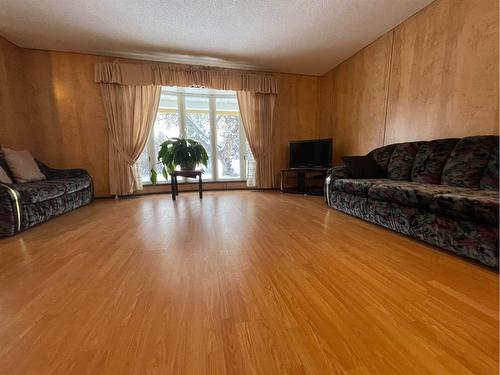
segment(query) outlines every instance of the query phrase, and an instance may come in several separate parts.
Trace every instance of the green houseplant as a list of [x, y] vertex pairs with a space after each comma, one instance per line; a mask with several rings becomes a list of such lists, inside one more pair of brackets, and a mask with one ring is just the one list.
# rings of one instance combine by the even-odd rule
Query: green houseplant
[[[202, 144], [195, 140], [186, 138], [172, 138], [165, 141], [160, 145], [160, 149], [158, 153], [158, 164], [163, 164], [162, 173], [166, 180], [169, 173], [173, 172], [177, 166], [181, 166], [181, 170], [187, 171], [196, 169], [196, 165], [201, 164], [207, 167], [208, 159], [208, 154]], [[157, 173], [154, 167], [151, 170], [151, 182], [156, 185], [157, 179]]]

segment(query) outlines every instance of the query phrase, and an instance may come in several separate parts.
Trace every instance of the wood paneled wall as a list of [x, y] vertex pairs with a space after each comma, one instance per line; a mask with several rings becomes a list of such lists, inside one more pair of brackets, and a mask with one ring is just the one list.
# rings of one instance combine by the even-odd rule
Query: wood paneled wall
[[26, 105], [26, 95], [30, 95], [25, 89], [25, 83], [22, 60], [22, 49], [0, 37], [0, 145], [17, 149], [29, 149], [32, 145], [32, 139], [30, 136], [30, 127], [28, 123], [28, 113]]
[[[12, 51], [1, 54], [9, 63], [7, 75], [12, 83], [5, 91], [5, 98], [16, 101], [15, 105], [9, 102], [0, 108], [9, 109], [9, 116], [1, 116], [5, 119], [6, 126], [2, 126], [0, 142], [7, 146], [29, 148], [34, 155], [52, 166], [62, 168], [81, 167], [90, 171], [94, 178], [96, 195], [105, 196], [109, 194], [108, 172], [108, 140], [106, 119], [99, 87], [94, 81], [94, 64], [114, 59], [100, 56], [59, 52], [22, 49], [0, 38]], [[316, 137], [319, 132], [319, 77], [285, 74], [276, 74], [279, 84], [280, 93], [276, 101], [274, 123], [274, 147], [275, 186], [279, 184], [279, 170], [288, 167], [288, 141]], [[26, 130], [17, 126], [26, 113]], [[18, 143], [18, 134], [31, 143]]]
[[323, 76], [321, 80], [321, 134], [333, 137], [335, 145], [335, 163], [339, 162], [342, 155], [363, 154], [378, 146], [398, 142], [486, 134], [498, 134], [498, 0], [437, 0]]
[[27, 102], [31, 123], [31, 135], [34, 140], [32, 151], [36, 156], [48, 164], [60, 168], [80, 167], [89, 170], [94, 179], [96, 195], [109, 195], [108, 172], [108, 137], [106, 119], [99, 87], [94, 81], [94, 64], [108, 59], [98, 56], [34, 50], [24, 50], [24, 69], [27, 80], [28, 90], [31, 94]]
[[327, 138], [334, 138], [334, 162], [339, 164], [341, 156], [348, 154], [363, 154], [383, 143], [387, 93], [392, 41], [392, 33], [388, 33], [355, 55], [324, 76], [321, 81], [321, 136]]
[[320, 113], [320, 77], [286, 74], [276, 74], [279, 86], [279, 93], [277, 97], [274, 114], [273, 129], [274, 151], [274, 170], [275, 174], [274, 183], [275, 187], [279, 187], [279, 180], [280, 170], [285, 169], [289, 167], [289, 142], [295, 140], [301, 140], [318, 138], [320, 133], [319, 119]]
[[499, 29], [498, 8], [498, 0], [438, 0], [394, 29], [394, 41], [385, 143], [391, 143], [408, 140], [422, 140], [446, 137], [458, 137], [480, 134], [498, 134], [498, 33]]

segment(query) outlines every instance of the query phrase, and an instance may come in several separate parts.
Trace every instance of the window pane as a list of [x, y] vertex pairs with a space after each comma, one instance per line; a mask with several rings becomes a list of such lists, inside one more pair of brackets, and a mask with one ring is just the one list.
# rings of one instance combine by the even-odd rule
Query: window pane
[[147, 145], [146, 145], [137, 162], [137, 165], [140, 177], [142, 182], [150, 182], [150, 166], [149, 159], [147, 151]]
[[248, 142], [246, 142], [245, 145], [246, 153], [245, 151], [246, 161], [246, 174], [247, 186], [254, 186], [256, 185], [255, 180], [255, 161], [249, 146]]
[[240, 178], [240, 120], [237, 99], [234, 97], [220, 97], [216, 99], [217, 156], [218, 177], [223, 179]]
[[207, 97], [185, 96], [186, 116], [185, 120], [186, 132], [186, 137], [199, 141], [205, 148], [209, 156], [208, 167], [202, 166], [205, 171], [203, 176], [207, 179], [212, 179], [211, 160], [212, 157], [211, 152], [210, 126], [209, 105], [209, 98]]
[[179, 117], [177, 96], [162, 91], [160, 99], [159, 107], [152, 133], [152, 145], [148, 143], [145, 148], [138, 161], [138, 165], [142, 181], [146, 182], [150, 182], [150, 172], [151, 166], [154, 166], [157, 173], [157, 181], [166, 181], [162, 173], [163, 166], [161, 164], [157, 164], [157, 155], [159, 150], [160, 144], [168, 138], [179, 137], [180, 135], [180, 124]]

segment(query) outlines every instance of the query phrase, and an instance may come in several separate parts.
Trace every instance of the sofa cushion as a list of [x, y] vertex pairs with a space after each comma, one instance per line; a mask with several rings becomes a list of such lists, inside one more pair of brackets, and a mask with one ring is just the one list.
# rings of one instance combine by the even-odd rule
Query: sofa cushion
[[[367, 196], [369, 190], [373, 185], [383, 183], [389, 184], [393, 182], [387, 179], [353, 179], [348, 178], [344, 179], [338, 179], [333, 181], [332, 190], [339, 191], [356, 195]], [[397, 183], [395, 180], [393, 183]]]
[[19, 184], [14, 185], [17, 191], [20, 193], [22, 203], [36, 203], [44, 201], [58, 197], [65, 193], [65, 187], [63, 184], [55, 183], [51, 181], [42, 181], [38, 182], [35, 182]]
[[55, 179], [43, 181], [20, 184], [16, 184], [15, 188], [19, 191], [22, 201], [26, 203], [35, 203], [44, 201], [58, 197], [65, 194], [68, 194], [88, 188], [90, 185], [90, 180], [87, 175], [86, 176], [71, 178], [63, 179]]
[[392, 202], [411, 207], [428, 208], [434, 196], [438, 194], [451, 193], [466, 193], [474, 190], [456, 187], [431, 184], [424, 184], [416, 182], [404, 182], [400, 181], [396, 183], [381, 183], [372, 185], [369, 189], [368, 196], [373, 199]]
[[1, 165], [0, 166], [0, 183], [11, 184], [13, 183], [12, 179], [10, 177]]
[[466, 194], [460, 193], [452, 193], [438, 194], [433, 197], [430, 208], [437, 213], [465, 220], [481, 222], [492, 225], [498, 225], [499, 199], [499, 195], [498, 191], [486, 190], [476, 190]]
[[475, 136], [461, 139], [456, 145], [444, 167], [441, 180], [442, 184], [454, 186], [477, 188], [480, 186], [480, 180], [490, 159], [491, 154], [494, 150], [494, 148], [498, 141], [498, 136]]
[[346, 166], [349, 171], [350, 175], [354, 178], [366, 179], [385, 178], [385, 173], [379, 165], [371, 154], [364, 156], [343, 156], [342, 159]]
[[368, 155], [372, 155], [383, 171], [387, 172], [387, 167], [392, 154], [397, 144], [393, 144], [381, 147], [380, 147], [371, 151]]
[[51, 179], [50, 181], [64, 185], [66, 194], [72, 193], [78, 191], [85, 189], [89, 187], [91, 183], [90, 178], [86, 175], [83, 176], [68, 178]]
[[92, 192], [88, 189], [84, 189], [73, 193], [62, 195], [53, 199], [33, 204], [24, 204], [20, 214], [22, 214], [21, 218], [22, 228], [25, 229], [29, 228], [38, 224], [87, 204], [91, 202], [92, 198]]
[[25, 150], [20, 151], [3, 148], [3, 152], [7, 163], [10, 170], [14, 176], [15, 182], [22, 183], [45, 180], [46, 176], [41, 172], [35, 160], [29, 151]]
[[493, 148], [489, 159], [486, 167], [480, 180], [480, 189], [496, 190], [500, 189], [499, 188], [499, 149], [498, 144]]
[[13, 182], [14, 178], [14, 177], [8, 166], [5, 156], [3, 152], [2, 148], [0, 148], [0, 167], [2, 167], [8, 176]]
[[440, 184], [442, 171], [453, 149], [458, 141], [458, 139], [442, 139], [423, 143], [420, 147], [416, 155], [411, 174], [411, 180], [417, 182], [432, 184]]
[[389, 179], [394, 180], [404, 180], [409, 181], [411, 177], [411, 174], [415, 158], [416, 155], [422, 142], [410, 142], [406, 143], [397, 144], [390, 158], [387, 168], [387, 175]]

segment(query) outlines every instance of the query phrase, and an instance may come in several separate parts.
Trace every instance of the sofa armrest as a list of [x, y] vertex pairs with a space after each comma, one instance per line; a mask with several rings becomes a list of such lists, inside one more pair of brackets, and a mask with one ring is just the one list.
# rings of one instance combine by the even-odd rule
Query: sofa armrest
[[346, 178], [351, 178], [350, 172], [349, 171], [345, 165], [340, 165], [329, 169], [327, 173], [327, 179], [329, 176], [331, 180]]
[[330, 199], [332, 191], [332, 184], [336, 179], [349, 178], [351, 177], [350, 173], [345, 165], [340, 165], [329, 169], [326, 175], [324, 187], [324, 195], [326, 203], [330, 205]]
[[59, 169], [51, 168], [41, 162], [37, 160], [37, 163], [41, 171], [47, 178], [47, 179], [68, 178], [78, 177], [84, 175], [90, 175], [87, 171], [83, 169]]
[[9, 184], [0, 183], [0, 237], [13, 235], [21, 230], [21, 211], [20, 194], [13, 185]]

